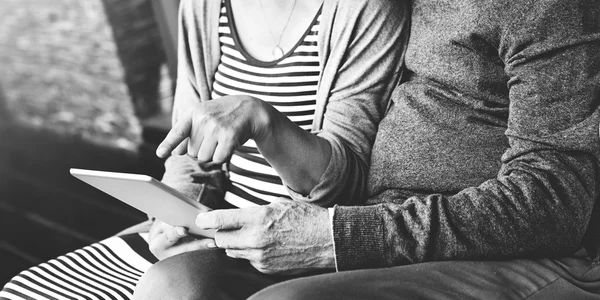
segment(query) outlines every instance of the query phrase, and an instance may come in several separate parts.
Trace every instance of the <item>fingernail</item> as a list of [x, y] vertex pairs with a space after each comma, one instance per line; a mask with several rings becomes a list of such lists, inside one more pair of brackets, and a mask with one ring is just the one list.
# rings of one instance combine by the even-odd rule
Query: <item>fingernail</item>
[[207, 243], [207, 248], [217, 248], [217, 245], [216, 244], [211, 242], [212, 243]]
[[181, 227], [177, 227], [176, 230], [177, 235], [181, 237], [185, 236], [185, 234], [186, 236], [185, 229]]
[[157, 156], [161, 157], [165, 156], [167, 151], [164, 147], [161, 147], [157, 149], [156, 154]]
[[202, 229], [202, 220], [204, 215], [203, 213], [199, 213], [196, 218], [195, 223], [197, 227], [201, 227]]

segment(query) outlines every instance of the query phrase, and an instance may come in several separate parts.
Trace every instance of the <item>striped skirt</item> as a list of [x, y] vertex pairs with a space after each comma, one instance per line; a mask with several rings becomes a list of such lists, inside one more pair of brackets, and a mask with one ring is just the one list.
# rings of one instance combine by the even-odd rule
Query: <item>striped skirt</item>
[[109, 299], [131, 299], [136, 284], [145, 271], [158, 260], [148, 251], [147, 233], [137, 234], [138, 233], [117, 237], [112, 237], [31, 268], [22, 272], [5, 285], [0, 292], [0, 299], [96, 299], [100, 300]]

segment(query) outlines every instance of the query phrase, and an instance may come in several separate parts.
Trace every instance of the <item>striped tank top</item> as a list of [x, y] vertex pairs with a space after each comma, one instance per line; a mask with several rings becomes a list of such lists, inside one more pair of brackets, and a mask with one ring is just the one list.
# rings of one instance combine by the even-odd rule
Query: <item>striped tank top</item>
[[[314, 117], [318, 79], [320, 74], [317, 40], [321, 11], [319, 11], [303, 36], [293, 48], [278, 60], [267, 62], [258, 60], [249, 55], [242, 47], [237, 34], [229, 0], [224, 0], [222, 4], [219, 25], [219, 40], [222, 53], [213, 84], [212, 98], [217, 99], [226, 95], [247, 94], [267, 102], [304, 130], [310, 131]], [[225, 195], [225, 200], [233, 206], [242, 207], [267, 204], [276, 201], [280, 197], [290, 198], [278, 175], [259, 152], [253, 140], [250, 140], [233, 152], [229, 165], [231, 185]]]

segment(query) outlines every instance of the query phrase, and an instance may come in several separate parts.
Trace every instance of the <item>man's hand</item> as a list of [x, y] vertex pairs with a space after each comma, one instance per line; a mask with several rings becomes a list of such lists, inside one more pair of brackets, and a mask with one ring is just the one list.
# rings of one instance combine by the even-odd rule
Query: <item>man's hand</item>
[[333, 243], [330, 231], [329, 216], [327, 209], [315, 205], [287, 200], [264, 206], [239, 209], [219, 210], [199, 214], [196, 220], [197, 226], [204, 229], [217, 229], [215, 236], [215, 245], [220, 248], [225, 249], [228, 256], [235, 258], [246, 259], [259, 271], [266, 274], [296, 274], [313, 270], [331, 268], [335, 267]]
[[214, 245], [214, 240], [209, 238], [197, 239], [188, 235], [188, 231], [183, 227], [174, 227], [158, 220], [155, 220], [149, 232], [149, 250], [160, 260], [182, 253], [192, 251], [213, 248], [208, 245]]
[[226, 162], [235, 150], [249, 139], [258, 139], [265, 135], [270, 126], [270, 115], [274, 110], [271, 106], [256, 98], [248, 96], [227, 96], [215, 100], [198, 103], [194, 107], [183, 114], [157, 149], [157, 155], [164, 158], [170, 151], [181, 155], [187, 144], [187, 154], [198, 159], [202, 163], [212, 162], [218, 164]]

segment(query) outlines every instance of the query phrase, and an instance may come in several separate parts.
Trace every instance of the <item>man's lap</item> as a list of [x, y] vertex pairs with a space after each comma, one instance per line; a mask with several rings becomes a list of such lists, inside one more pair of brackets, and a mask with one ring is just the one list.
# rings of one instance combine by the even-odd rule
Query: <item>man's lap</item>
[[[153, 295], [157, 299], [166, 299], [167, 295], [177, 299], [184, 299], [189, 296], [195, 299], [243, 299], [254, 294], [250, 299], [425, 299], [600, 299], [600, 266], [594, 264], [581, 252], [574, 256], [558, 259], [487, 261], [455, 261], [426, 263], [381, 269], [350, 271], [310, 276], [299, 278], [273, 276], [261, 274], [252, 268], [247, 262], [226, 257], [223, 252], [218, 250], [193, 252], [171, 258], [155, 265], [148, 273], [152, 280], [143, 279], [135, 291], [150, 292], [151, 295], [141, 293], [138, 299], [150, 299]], [[157, 287], [156, 281], [164, 281]]]
[[254, 295], [252, 300], [284, 299], [456, 299], [600, 299], [600, 266], [595, 265], [587, 258], [581, 256], [556, 259], [543, 259], [535, 260], [527, 259], [477, 262], [473, 261], [456, 261], [425, 263], [391, 268], [343, 272], [322, 275], [288, 281], [271, 286]]

